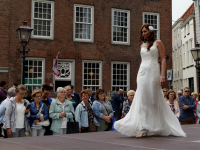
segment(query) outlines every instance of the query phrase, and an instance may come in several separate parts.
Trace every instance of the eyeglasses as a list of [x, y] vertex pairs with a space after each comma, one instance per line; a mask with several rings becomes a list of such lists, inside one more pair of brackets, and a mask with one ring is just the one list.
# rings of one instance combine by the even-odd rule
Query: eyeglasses
[[39, 96], [34, 96], [38, 98], [43, 97], [41, 95]]
[[58, 93], [62, 93], [62, 94], [67, 92], [60, 92]]
[[131, 96], [135, 96], [133, 95], [128, 95]]
[[21, 95], [25, 95], [27, 93], [18, 93]]
[[189, 91], [184, 91], [187, 92], [191, 92]]

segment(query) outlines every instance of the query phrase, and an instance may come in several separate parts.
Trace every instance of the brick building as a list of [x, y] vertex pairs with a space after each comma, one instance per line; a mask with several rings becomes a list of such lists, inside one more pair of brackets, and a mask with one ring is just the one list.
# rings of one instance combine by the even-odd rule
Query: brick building
[[[22, 25], [23, 20], [26, 19], [28, 23], [33, 29], [32, 35], [26, 49], [30, 49], [30, 53], [26, 54], [25, 82], [28, 87], [39, 86], [45, 82], [53, 82], [56, 86], [64, 86], [68, 84], [75, 84], [75, 91], [79, 92], [82, 88], [91, 88], [94, 90], [102, 87], [105, 91], [122, 89], [126, 90], [131, 89], [136, 89], [136, 78], [141, 60], [140, 55], [140, 46], [138, 42], [140, 26], [145, 23], [151, 23], [156, 30], [157, 38], [162, 40], [165, 46], [166, 54], [170, 57], [167, 60], [167, 69], [172, 69], [172, 31], [172, 27], [171, 23], [172, 17], [172, 0], [111, 0], [107, 1], [103, 0], [22, 0], [18, 1], [14, 0], [10, 1], [2, 0], [0, 4], [0, 20], [1, 24], [0, 33], [0, 56], [1, 60], [0, 67], [0, 80], [4, 80], [8, 82], [8, 88], [15, 82], [21, 83], [21, 74], [22, 60], [17, 48], [21, 48], [16, 31], [17, 28]], [[60, 52], [58, 63], [61, 74], [59, 79], [51, 74], [52, 65], [59, 50]]]

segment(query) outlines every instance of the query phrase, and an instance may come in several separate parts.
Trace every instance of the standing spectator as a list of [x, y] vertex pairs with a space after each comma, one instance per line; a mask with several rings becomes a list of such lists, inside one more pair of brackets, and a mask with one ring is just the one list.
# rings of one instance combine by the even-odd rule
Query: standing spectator
[[52, 87], [52, 93], [50, 94], [52, 94], [50, 98], [53, 100], [54, 98], [54, 101], [57, 97], [57, 93], [55, 92], [54, 91], [54, 85], [55, 84], [51, 83], [48, 85]]
[[80, 96], [82, 100], [81, 104], [80, 102], [76, 109], [75, 113], [76, 121], [79, 122], [79, 132], [82, 133], [89, 132], [89, 127], [90, 123], [94, 124], [95, 126], [99, 126], [99, 125], [98, 121], [97, 121], [93, 111], [91, 107], [91, 105], [88, 100], [89, 98], [88, 90], [83, 90], [82, 92], [81, 90]]
[[[45, 104], [47, 106], [48, 112], [52, 101], [53, 100], [48, 97], [50, 92], [52, 91], [52, 87], [51, 86], [50, 87], [48, 83], [44, 83], [42, 86], [42, 97], [40, 102]], [[45, 135], [52, 135], [52, 131], [50, 129], [52, 121], [50, 117], [49, 119], [50, 123], [50, 125], [46, 127], [45, 132], [44, 136]]]
[[95, 115], [96, 116], [98, 121], [99, 121], [100, 126], [98, 126], [98, 131], [109, 131], [111, 129], [109, 125], [110, 122], [111, 124], [111, 120], [113, 117], [113, 110], [111, 105], [109, 101], [105, 100], [105, 94], [103, 89], [97, 89], [96, 94], [96, 99], [93, 104], [92, 107], [93, 110]]
[[[196, 92], [192, 92], [191, 96], [194, 98], [196, 106], [197, 108], [198, 101], [198, 97], [197, 99], [198, 95]], [[197, 118], [196, 109], [192, 110], [194, 111], [195, 118], [196, 116], [195, 122], [197, 122], [198, 116]]]
[[181, 123], [181, 125], [190, 124], [195, 124], [195, 118], [193, 110], [197, 108], [196, 107], [195, 102], [193, 97], [189, 96], [190, 94], [190, 89], [189, 87], [185, 87], [184, 90], [184, 94], [183, 96], [179, 98], [180, 114], [179, 120]]
[[[11, 98], [11, 97], [15, 97], [15, 92], [16, 88], [12, 87], [8, 89], [8, 97], [4, 100], [0, 106], [0, 121], [1, 127], [5, 124], [4, 119], [5, 114], [7, 106], [8, 103]], [[7, 138], [7, 133], [5, 129], [4, 130], [4, 138]]]
[[79, 101], [78, 101], [76, 96], [71, 96], [72, 94], [71, 85], [69, 85], [65, 87], [66, 93], [66, 99], [72, 102], [73, 103], [74, 111], [79, 103]]
[[78, 105], [80, 101], [79, 93], [78, 95], [78, 93], [74, 93], [74, 86], [73, 85], [69, 85], [71, 88], [71, 95], [73, 99], [77, 102]]
[[179, 99], [183, 94], [181, 90], [178, 91], [178, 96], [177, 100], [179, 101]]
[[6, 87], [6, 81], [1, 81], [0, 84], [0, 105], [1, 103], [1, 102], [7, 98], [7, 92], [5, 91]]
[[59, 98], [54, 101], [53, 101], [50, 107], [49, 114], [52, 119], [52, 124], [51, 129], [54, 133], [55, 134], [66, 134], [67, 130], [67, 122], [69, 121], [73, 121], [73, 118], [74, 110], [73, 106], [71, 102], [65, 99], [66, 94], [66, 90], [64, 88], [60, 87], [57, 88], [58, 97]]
[[[30, 117], [28, 118], [29, 120], [29, 124], [31, 128], [31, 135], [32, 137], [39, 136], [44, 136], [45, 131], [45, 127], [41, 125], [36, 124], [39, 122], [42, 122], [48, 119], [49, 118], [48, 113], [48, 112], [47, 108], [45, 104], [41, 105], [43, 104], [40, 102], [42, 94], [42, 91], [40, 90], [34, 90], [32, 94], [32, 98], [34, 99], [34, 102], [31, 103], [30, 112]], [[40, 110], [41, 109], [41, 114], [43, 114], [43, 116], [39, 115], [38, 114], [38, 113]], [[40, 108], [42, 107], [42, 109]]]
[[4, 119], [5, 121], [3, 128], [7, 130], [7, 135], [13, 137], [24, 137], [25, 135], [25, 131], [28, 131], [27, 125], [28, 123], [26, 118], [30, 116], [29, 109], [31, 108], [27, 109], [26, 109], [29, 104], [29, 101], [25, 99], [22, 98], [24, 97], [26, 90], [26, 86], [24, 85], [18, 85], [18, 86], [16, 89], [16, 95], [17, 96], [13, 97], [8, 101], [6, 110]]
[[115, 94], [113, 98], [112, 106], [113, 108], [114, 114], [116, 121], [120, 119], [121, 119], [122, 114], [123, 100], [124, 102], [123, 95], [123, 89], [119, 89], [118, 93]]
[[196, 112], [197, 118], [196, 124], [200, 124], [200, 100], [197, 104], [197, 108]]
[[171, 90], [169, 90], [168, 92], [167, 99], [168, 97], [168, 101], [167, 102], [170, 107], [172, 111], [175, 115], [178, 119], [180, 115], [180, 110], [178, 101], [176, 99], [176, 95], [175, 91]]
[[169, 100], [167, 98], [167, 94], [168, 90], [169, 89], [165, 88], [163, 90], [164, 98], [167, 100], [165, 101]]
[[129, 90], [127, 93], [128, 99], [124, 101], [123, 105], [122, 114], [124, 118], [126, 115], [129, 111], [129, 110], [134, 98], [135, 92], [134, 90]]
[[93, 93], [92, 89], [86, 89], [88, 90], [89, 102], [91, 105], [92, 105], [95, 99]]
[[15, 88], [17, 88], [18, 84], [16, 83], [14, 83], [13, 86]]

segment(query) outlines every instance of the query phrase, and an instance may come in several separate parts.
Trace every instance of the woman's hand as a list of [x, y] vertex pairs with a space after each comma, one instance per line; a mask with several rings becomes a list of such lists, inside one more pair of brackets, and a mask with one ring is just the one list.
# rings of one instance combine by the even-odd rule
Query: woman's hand
[[44, 120], [43, 116], [40, 116], [40, 121], [43, 122]]
[[34, 120], [34, 124], [36, 125], [39, 121], [40, 120]]
[[61, 112], [59, 116], [61, 118], [65, 117], [66, 115], [66, 113], [65, 112]]
[[11, 128], [7, 128], [7, 135], [10, 136], [11, 136]]
[[165, 78], [160, 78], [160, 86], [163, 86], [165, 82]]
[[29, 107], [29, 109], [25, 109], [24, 111], [27, 115], [30, 109]]

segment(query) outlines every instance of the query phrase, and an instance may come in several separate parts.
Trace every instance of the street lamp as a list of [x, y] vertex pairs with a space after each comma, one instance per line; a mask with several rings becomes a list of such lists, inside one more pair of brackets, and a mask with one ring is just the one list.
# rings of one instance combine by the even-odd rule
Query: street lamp
[[192, 57], [193, 55], [194, 60], [196, 63], [195, 67], [196, 67], [198, 74], [198, 81], [199, 83], [198, 88], [199, 86], [198, 91], [199, 94], [200, 92], [200, 44], [196, 44], [195, 48], [191, 49]]
[[23, 48], [23, 50], [18, 49], [18, 50], [20, 53], [21, 54], [22, 52], [22, 65], [23, 63], [22, 70], [22, 84], [24, 84], [24, 76], [25, 60], [25, 53], [27, 53], [31, 50], [29, 48], [26, 52], [25, 48], [29, 41], [30, 36], [33, 29], [28, 26], [27, 27], [27, 22], [25, 19], [23, 22], [23, 25], [19, 27], [16, 31], [17, 31], [19, 40]]

